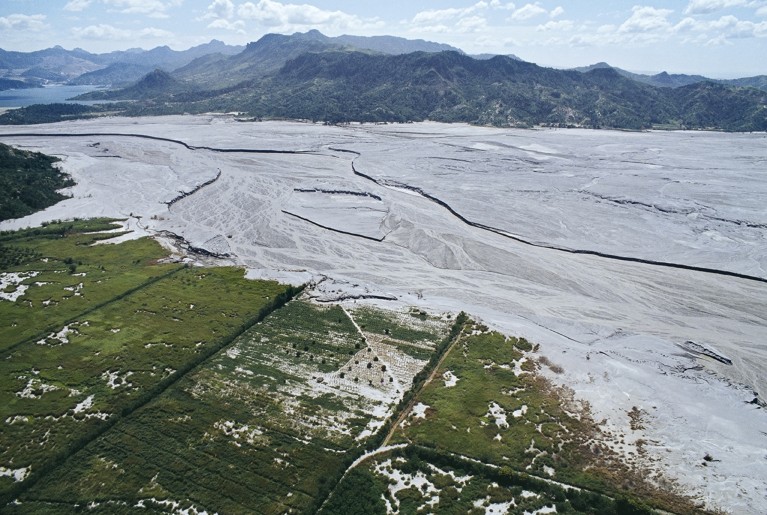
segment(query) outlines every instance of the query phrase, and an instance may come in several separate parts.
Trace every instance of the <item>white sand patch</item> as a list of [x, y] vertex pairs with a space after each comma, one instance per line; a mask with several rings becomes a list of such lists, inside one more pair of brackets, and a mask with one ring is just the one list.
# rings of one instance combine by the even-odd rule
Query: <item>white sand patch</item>
[[527, 372], [522, 369], [522, 365], [529, 360], [528, 359], [528, 358], [523, 356], [518, 360], [513, 361], [513, 373], [518, 377], [529, 372]]
[[[144, 509], [158, 506], [167, 509], [172, 515], [208, 515], [207, 511], [201, 508], [197, 508], [194, 504], [189, 501], [179, 501], [164, 499], [149, 498], [140, 500], [133, 506], [135, 507]], [[190, 505], [186, 508], [181, 507], [186, 505]]]
[[22, 390], [16, 393], [17, 397], [31, 399], [38, 399], [46, 393], [60, 389], [57, 386], [44, 383], [40, 380], [36, 378], [30, 378]]
[[91, 395], [76, 405], [73, 411], [75, 414], [83, 412], [91, 408], [93, 404], [94, 395]]
[[475, 476], [470, 475], [460, 476], [456, 475], [455, 471], [452, 470], [448, 471], [443, 470], [436, 466], [432, 464], [427, 464], [431, 469], [438, 474], [447, 476], [451, 477], [454, 482], [457, 483], [456, 490], [460, 493], [465, 485]]
[[13, 478], [15, 482], [19, 482], [24, 481], [31, 471], [31, 467], [26, 467], [14, 469], [10, 469], [2, 466], [0, 466], [0, 477], [9, 477]]
[[238, 347], [232, 347], [226, 350], [226, 356], [232, 359], [235, 359], [240, 355], [241, 351]]
[[487, 414], [484, 416], [494, 419], [494, 423], [500, 428], [505, 429], [509, 427], [507, 420], [507, 413], [501, 406], [494, 402], [490, 402]]
[[[33, 272], [5, 272], [0, 275], [0, 300], [5, 300], [10, 302], [14, 302], [23, 296], [29, 288], [29, 285], [20, 284], [25, 280], [35, 277], [41, 273], [33, 270]], [[8, 292], [4, 291], [10, 287], [15, 287], [14, 291]]]
[[554, 513], [558, 513], [555, 505], [550, 505], [552, 506], [546, 506], [532, 512], [524, 511], [525, 515], [545, 515]]
[[31, 421], [30, 417], [22, 415], [16, 415], [14, 416], [10, 416], [6, 418], [5, 423], [9, 425], [11, 425], [19, 423], [27, 423]]
[[390, 480], [388, 487], [390, 494], [395, 500], [395, 512], [399, 512], [399, 501], [396, 496], [397, 492], [413, 487], [417, 489], [425, 499], [424, 503], [420, 508], [428, 506], [432, 507], [439, 503], [439, 491], [432, 482], [430, 482], [424, 473], [419, 471], [414, 474], [407, 474], [396, 468], [390, 459], [376, 465], [375, 471], [379, 474]]
[[501, 515], [509, 513], [509, 510], [517, 504], [513, 500], [499, 503], [490, 503], [490, 495], [483, 499], [478, 499], [473, 502], [473, 507], [484, 510], [485, 515]]
[[417, 418], [426, 419], [426, 410], [430, 407], [427, 405], [420, 402], [412, 407], [411, 413], [413, 418]]
[[549, 466], [545, 465], [543, 466], [544, 474], [545, 472], [548, 476], [553, 477], [555, 474], [555, 469]]
[[452, 371], [447, 371], [443, 374], [444, 386], [447, 387], [454, 387], [457, 383], [459, 379], [454, 375]]
[[132, 370], [127, 372], [121, 376], [119, 370], [113, 371], [109, 370], [101, 374], [101, 378], [106, 381], [108, 386], [113, 389], [116, 389], [122, 387], [130, 387], [133, 385], [127, 380], [133, 374]]
[[523, 405], [522, 407], [512, 412], [512, 416], [515, 418], [519, 418], [523, 416], [527, 413], [528, 409], [528, 405]]
[[73, 286], [68, 286], [63, 288], [65, 291], [72, 292], [74, 297], [75, 296], [81, 296], [83, 287], [84, 287], [84, 283], [81, 282]]
[[241, 443], [245, 442], [251, 445], [265, 442], [266, 438], [262, 429], [257, 427], [252, 428], [247, 424], [239, 424], [234, 421], [229, 421], [224, 420], [214, 423], [214, 428], [220, 431], [224, 434], [232, 438], [232, 443], [238, 447], [241, 447]]
[[76, 335], [80, 333], [73, 327], [75, 324], [64, 326], [58, 333], [51, 333], [45, 338], [41, 339], [36, 342], [39, 345], [47, 345], [54, 346], [67, 344], [70, 342], [69, 337], [70, 333]]

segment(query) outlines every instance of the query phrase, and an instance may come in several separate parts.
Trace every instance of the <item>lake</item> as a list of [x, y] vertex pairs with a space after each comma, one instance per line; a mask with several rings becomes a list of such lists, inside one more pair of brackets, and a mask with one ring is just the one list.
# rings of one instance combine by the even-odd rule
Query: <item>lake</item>
[[74, 86], [64, 85], [54, 85], [41, 88], [36, 88], [16, 90], [6, 90], [0, 91], [0, 108], [10, 108], [23, 107], [35, 104], [70, 103], [94, 104], [99, 102], [90, 101], [70, 102], [67, 100], [78, 95], [92, 91], [99, 88], [97, 86], [89, 85], [78, 85]]

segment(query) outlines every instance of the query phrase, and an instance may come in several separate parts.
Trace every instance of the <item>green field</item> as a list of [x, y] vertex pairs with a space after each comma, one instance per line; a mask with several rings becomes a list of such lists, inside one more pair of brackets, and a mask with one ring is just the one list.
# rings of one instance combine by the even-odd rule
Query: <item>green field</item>
[[51, 224], [42, 228], [0, 235], [0, 242], [6, 250], [0, 303], [1, 399], [0, 493], [12, 513], [70, 513], [89, 505], [91, 512], [166, 511], [188, 508], [224, 513], [279, 513], [308, 511], [326, 496], [350, 462], [369, 445], [441, 339], [447, 335], [450, 320], [420, 315], [386, 313], [370, 308], [347, 310], [337, 305], [321, 306], [302, 299], [283, 304], [293, 289], [272, 282], [244, 280], [242, 269], [190, 267], [170, 261], [158, 244], [148, 239], [93, 245], [116, 234], [96, 233], [117, 227], [108, 219]]
[[48, 472], [89, 441], [144, 404], [260, 318], [289, 293], [291, 289], [273, 282], [245, 280], [240, 268], [189, 268], [176, 263], [161, 264], [157, 261], [167, 255], [158, 244], [145, 238], [116, 245], [88, 245], [103, 236], [85, 234], [105, 226], [105, 221], [69, 223], [63, 233], [56, 224], [41, 231], [2, 236], [5, 247], [32, 249], [27, 260], [2, 270], [3, 281], [13, 283], [5, 286], [0, 304], [0, 326], [3, 358], [0, 364], [0, 419], [3, 425], [0, 435], [0, 466], [5, 473], [0, 478], [0, 497], [8, 499]]
[[[450, 350], [433, 377], [413, 398], [409, 414], [394, 432], [390, 443], [407, 446], [402, 450], [384, 454], [363, 465], [353, 481], [383, 485], [381, 500], [400, 506], [400, 513], [420, 513], [418, 507], [438, 506], [438, 513], [483, 513], [488, 506], [500, 513], [512, 508], [515, 513], [556, 507], [558, 513], [630, 513], [629, 508], [647, 512], [642, 503], [679, 513], [696, 511], [689, 500], [650, 484], [639, 470], [632, 469], [606, 445], [607, 439], [589, 414], [588, 407], [573, 400], [572, 392], [554, 386], [538, 372], [542, 364], [558, 370], [526, 340], [505, 336], [469, 321], [458, 343]], [[463, 486], [446, 477], [445, 469], [474, 477]], [[575, 496], [551, 481], [586, 488], [583, 496]], [[348, 494], [348, 477], [338, 488], [329, 505]], [[403, 476], [415, 487], [394, 487]]]

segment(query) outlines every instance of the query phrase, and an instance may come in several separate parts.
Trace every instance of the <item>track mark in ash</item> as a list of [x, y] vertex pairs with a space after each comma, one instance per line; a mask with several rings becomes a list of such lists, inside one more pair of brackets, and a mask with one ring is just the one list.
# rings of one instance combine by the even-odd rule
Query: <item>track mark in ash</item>
[[54, 137], [71, 138], [94, 137], [121, 137], [138, 138], [171, 143], [183, 146], [189, 150], [205, 150], [213, 152], [226, 153], [279, 154], [304, 155], [321, 155], [311, 151], [289, 150], [259, 149], [231, 148], [220, 148], [205, 146], [198, 146], [190, 145], [183, 141], [174, 139], [148, 135], [132, 133], [121, 133], [101, 132], [99, 133], [88, 133], [54, 134], [44, 133], [15, 133], [3, 134], [3, 137], [42, 137], [49, 138]]
[[352, 236], [369, 240], [373, 241], [380, 242], [384, 241], [385, 236], [381, 237], [375, 237], [366, 235], [343, 230], [324, 225], [312, 220], [294, 213], [284, 210], [280, 211], [285, 214], [296, 218], [308, 223], [321, 228], [327, 230], [341, 234]]
[[[461, 214], [446, 202], [432, 195], [420, 188], [402, 183], [382, 181], [377, 179], [358, 170], [353, 159], [351, 165], [352, 171], [355, 175], [373, 182], [382, 187], [391, 187], [409, 190], [441, 206], [458, 219], [469, 226], [490, 232], [528, 246], [556, 251], [571, 254], [593, 256], [611, 260], [636, 263], [660, 267], [685, 270], [730, 277], [763, 283], [767, 283], [767, 278], [740, 273], [731, 271], [678, 263], [667, 262], [620, 255], [585, 249], [574, 249], [566, 247], [530, 241], [501, 229], [470, 220]], [[351, 153], [360, 156], [360, 152], [334, 148], [328, 148], [334, 151]]]

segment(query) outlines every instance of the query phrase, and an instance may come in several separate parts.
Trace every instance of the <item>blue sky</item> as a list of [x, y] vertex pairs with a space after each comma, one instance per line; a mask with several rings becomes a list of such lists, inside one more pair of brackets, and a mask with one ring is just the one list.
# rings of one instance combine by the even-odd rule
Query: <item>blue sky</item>
[[95, 53], [134, 47], [150, 48], [166, 44], [175, 49], [184, 49], [216, 38], [231, 44], [244, 44], [270, 32], [287, 33], [317, 29], [328, 35], [393, 35], [448, 43], [471, 53], [510, 53], [545, 66], [572, 67], [603, 61], [629, 70], [643, 72], [698, 73], [713, 77], [735, 77], [767, 74], [767, 0], [686, 0], [657, 2], [638, 0], [587, 1], [550, 0], [509, 2], [504, 0], [374, 1], [348, 0], [241, 0], [1, 0], [0, 5], [0, 49], [29, 51], [59, 45], [68, 48], [80, 47]]

